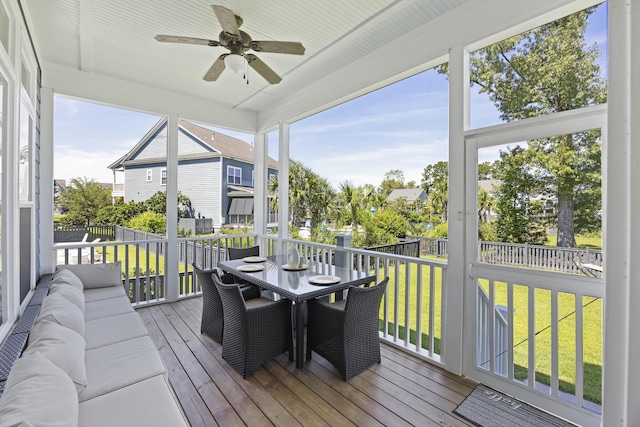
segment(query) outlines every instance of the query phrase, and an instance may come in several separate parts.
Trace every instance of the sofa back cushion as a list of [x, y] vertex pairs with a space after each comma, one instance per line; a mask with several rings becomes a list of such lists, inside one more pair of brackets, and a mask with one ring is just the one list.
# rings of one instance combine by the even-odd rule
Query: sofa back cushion
[[81, 264], [77, 265], [61, 265], [57, 267], [59, 271], [64, 269], [69, 270], [77, 276], [82, 282], [84, 289], [89, 289], [114, 286], [122, 286], [121, 261], [114, 263]]
[[82, 313], [84, 316], [85, 310], [85, 297], [82, 291], [72, 286], [68, 285], [60, 285], [49, 289], [49, 295], [59, 295], [75, 305]]
[[0, 398], [0, 419], [3, 425], [13, 425], [62, 427], [78, 425], [78, 400], [77, 391], [68, 375], [39, 352], [35, 352], [29, 355], [25, 355], [15, 361], [8, 377], [4, 392]]
[[36, 321], [36, 323], [42, 320], [47, 320], [55, 322], [63, 326], [73, 330], [84, 337], [85, 325], [85, 320], [83, 312], [73, 303], [59, 293], [54, 293], [46, 296], [43, 301], [39, 315]]
[[39, 352], [67, 374], [73, 382], [78, 393], [82, 391], [87, 385], [87, 378], [85, 360], [85, 354], [86, 344], [84, 338], [72, 330], [62, 326], [56, 323], [45, 320], [40, 320], [35, 323], [30, 332], [27, 347], [22, 355], [27, 355]]
[[69, 285], [74, 287], [81, 291], [83, 290], [83, 284], [79, 277], [70, 270], [68, 269], [58, 269], [54, 274], [50, 283], [50, 288], [56, 287], [60, 285]]

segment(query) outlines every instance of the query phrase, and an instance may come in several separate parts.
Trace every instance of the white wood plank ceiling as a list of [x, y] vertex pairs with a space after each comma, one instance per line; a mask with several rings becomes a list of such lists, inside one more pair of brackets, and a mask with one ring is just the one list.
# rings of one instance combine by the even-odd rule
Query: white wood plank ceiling
[[[446, 54], [451, 41], [474, 42], [496, 30], [492, 10], [506, 10], [503, 21], [505, 26], [519, 16], [526, 17], [532, 2], [503, 0], [211, 0], [174, 1], [168, 0], [20, 0], [31, 24], [32, 35], [43, 70], [43, 84], [60, 93], [80, 97], [99, 98], [100, 91], [94, 86], [124, 82], [128, 95], [105, 94], [99, 101], [137, 108], [144, 103], [134, 89], [143, 87], [155, 95], [155, 103], [175, 96], [175, 106], [198, 105], [187, 116], [211, 106], [211, 110], [197, 118], [209, 117], [210, 123], [251, 131], [274, 126], [278, 120], [304, 116], [306, 112], [320, 109], [324, 107], [404, 71]], [[215, 83], [201, 79], [215, 59], [227, 50], [221, 47], [156, 42], [156, 34], [180, 35], [217, 40], [221, 28], [211, 4], [219, 4], [232, 10], [245, 21], [241, 28], [255, 40], [300, 41], [307, 49], [303, 56], [266, 53], [256, 54], [282, 77], [282, 83], [271, 85], [249, 68], [249, 85], [238, 75], [226, 69]], [[567, 0], [539, 0], [536, 11], [571, 2]], [[170, 102], [158, 106], [156, 112], [166, 111]], [[231, 114], [240, 114], [242, 119], [232, 120]], [[146, 109], [155, 110], [150, 100]], [[490, 19], [482, 19], [483, 10]], [[432, 30], [440, 32], [433, 38]]]

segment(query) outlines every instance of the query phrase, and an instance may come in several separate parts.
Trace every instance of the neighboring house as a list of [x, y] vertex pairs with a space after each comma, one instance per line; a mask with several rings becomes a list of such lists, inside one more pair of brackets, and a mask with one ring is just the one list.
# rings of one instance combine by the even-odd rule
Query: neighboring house
[[[424, 190], [420, 188], [412, 188], [408, 189], [393, 189], [387, 198], [387, 202], [392, 202], [403, 197], [406, 201], [407, 205], [415, 205], [417, 210], [419, 210], [419, 206], [427, 200], [427, 196]], [[420, 201], [419, 204], [415, 202]]]
[[[212, 218], [214, 229], [226, 224], [245, 224], [253, 221], [253, 163], [254, 155], [252, 146], [244, 141], [180, 120], [178, 139], [178, 190], [191, 200], [193, 210], [195, 217]], [[167, 118], [162, 118], [136, 145], [133, 149], [108, 167], [114, 171], [113, 198], [123, 197], [125, 202], [133, 201], [138, 202], [148, 199], [159, 191], [165, 191], [167, 182], [166, 156], [167, 144]], [[268, 164], [269, 179], [277, 175], [277, 162], [269, 157]], [[116, 173], [124, 173], [124, 184], [116, 184]], [[271, 211], [267, 222], [276, 222], [275, 216]]]

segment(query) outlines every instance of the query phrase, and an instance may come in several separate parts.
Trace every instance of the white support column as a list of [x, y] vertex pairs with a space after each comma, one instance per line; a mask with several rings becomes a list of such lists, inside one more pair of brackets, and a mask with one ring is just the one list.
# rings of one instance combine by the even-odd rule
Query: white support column
[[267, 168], [268, 150], [268, 143], [267, 134], [263, 133], [257, 133], [254, 137], [254, 232], [257, 234], [266, 234], [266, 221], [268, 209], [267, 198], [267, 180], [268, 172]]
[[468, 218], [465, 214], [465, 162], [464, 131], [469, 127], [469, 97], [468, 54], [463, 46], [457, 46], [450, 51], [449, 64], [449, 186], [448, 219], [448, 262], [446, 287], [445, 316], [442, 322], [444, 330], [444, 347], [443, 361], [449, 371], [460, 374], [462, 372], [463, 350], [464, 289], [465, 285], [467, 260], [465, 254], [465, 229]]
[[278, 224], [278, 238], [279, 242], [278, 246], [281, 253], [284, 253], [284, 244], [281, 240], [288, 237], [289, 199], [289, 159], [290, 137], [290, 123], [279, 122], [279, 157], [278, 161], [279, 165], [278, 178], [278, 209], [279, 213]]
[[640, 191], [637, 186], [640, 181], [640, 139], [640, 52], [640, 5], [637, 1], [609, 0], [608, 5], [609, 56], [608, 61], [608, 111], [607, 132], [603, 154], [603, 161], [606, 179], [603, 199], [605, 208], [604, 227], [604, 246], [605, 252], [604, 267], [605, 279], [603, 365], [603, 410], [602, 425], [608, 427], [640, 425], [640, 344], [638, 337], [638, 326], [640, 322], [640, 241]]
[[166, 204], [167, 208], [166, 217], [166, 233], [168, 241], [165, 262], [166, 296], [168, 301], [173, 301], [177, 300], [179, 292], [179, 276], [178, 263], [179, 265], [177, 234], [177, 206], [178, 202], [177, 198], [178, 184], [178, 114], [167, 114], [168, 121], [167, 161], [167, 171]]
[[54, 127], [54, 89], [42, 87], [40, 91], [41, 96], [40, 111], [40, 201], [39, 217], [38, 220], [40, 232], [39, 238], [41, 275], [54, 272], [56, 263], [56, 253], [51, 249], [53, 244], [53, 214], [54, 192], [53, 184], [54, 180], [54, 146], [53, 135]]

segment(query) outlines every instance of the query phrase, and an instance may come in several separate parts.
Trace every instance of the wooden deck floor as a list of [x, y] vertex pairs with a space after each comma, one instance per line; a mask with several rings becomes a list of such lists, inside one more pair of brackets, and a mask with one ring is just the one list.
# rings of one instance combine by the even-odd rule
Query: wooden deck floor
[[476, 384], [472, 380], [456, 376], [387, 345], [382, 344], [382, 362], [348, 381], [343, 381], [328, 362], [314, 353], [312, 360], [298, 371], [285, 354], [268, 363], [245, 380], [221, 358], [221, 346], [200, 332], [201, 298], [193, 298], [174, 303], [138, 309], [168, 369], [169, 379], [192, 426], [268, 425], [287, 426], [344, 426], [351, 425], [380, 426], [428, 426], [432, 425], [471, 426], [451, 412], [471, 391]]

